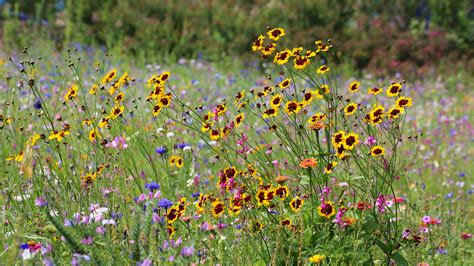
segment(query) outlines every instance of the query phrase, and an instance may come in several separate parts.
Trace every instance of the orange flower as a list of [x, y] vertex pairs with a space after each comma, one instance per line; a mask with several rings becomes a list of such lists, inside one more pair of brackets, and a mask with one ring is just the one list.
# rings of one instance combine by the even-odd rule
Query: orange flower
[[317, 161], [313, 158], [305, 158], [307, 159], [303, 159], [300, 163], [299, 166], [303, 168], [313, 167], [317, 166]]

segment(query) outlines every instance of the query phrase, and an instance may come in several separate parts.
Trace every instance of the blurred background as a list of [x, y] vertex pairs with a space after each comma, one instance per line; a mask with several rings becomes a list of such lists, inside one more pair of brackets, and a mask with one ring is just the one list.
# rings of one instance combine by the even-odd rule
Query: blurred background
[[316, 39], [331, 39], [336, 48], [338, 63], [357, 71], [369, 71], [377, 76], [398, 73], [408, 73], [421, 76], [434, 72], [448, 74], [474, 69], [474, 3], [468, 0], [337, 0], [231, 0], [225, 1], [209, 0], [163, 1], [151, 0], [0, 0], [0, 43], [5, 54], [27, 46], [38, 46], [59, 51], [69, 47], [85, 49], [101, 48], [117, 54], [130, 56], [140, 61], [175, 60], [182, 58], [198, 58], [210, 61], [235, 60], [245, 60], [251, 56], [250, 43], [269, 26], [284, 27], [288, 33], [283, 42], [289, 45], [312, 45]]

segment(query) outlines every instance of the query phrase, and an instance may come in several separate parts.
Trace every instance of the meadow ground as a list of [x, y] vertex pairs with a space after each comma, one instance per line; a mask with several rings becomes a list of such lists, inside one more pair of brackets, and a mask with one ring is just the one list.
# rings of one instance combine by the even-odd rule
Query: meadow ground
[[[119, 55], [107, 56], [100, 50], [82, 49], [62, 53], [42, 54], [33, 49], [12, 56], [2, 55], [0, 62], [0, 150], [2, 225], [2, 264], [93, 264], [106, 261], [122, 264], [202, 263], [207, 264], [327, 264], [468, 265], [474, 263], [472, 254], [474, 147], [474, 95], [472, 74], [464, 73], [448, 77], [433, 75], [416, 80], [406, 80], [401, 76], [373, 77], [368, 73], [361, 77], [352, 76], [350, 72], [339, 72], [328, 62], [329, 72], [320, 69], [319, 54], [306, 69], [312, 71], [306, 76], [292, 68], [256, 58], [253, 62], [235, 62], [209, 63], [197, 60], [140, 64]], [[410, 105], [400, 106], [401, 114], [391, 113], [394, 99], [410, 98]], [[398, 85], [403, 88], [392, 97], [386, 92]], [[344, 144], [338, 145], [336, 135], [341, 131]], [[349, 143], [351, 134], [358, 136], [356, 143]], [[281, 96], [279, 104], [272, 104], [276, 96]], [[381, 104], [383, 116], [375, 114]], [[347, 109], [352, 102], [357, 112]], [[380, 157], [375, 147], [384, 148]], [[368, 93], [378, 87], [382, 92]], [[351, 94], [356, 80], [360, 83]]]

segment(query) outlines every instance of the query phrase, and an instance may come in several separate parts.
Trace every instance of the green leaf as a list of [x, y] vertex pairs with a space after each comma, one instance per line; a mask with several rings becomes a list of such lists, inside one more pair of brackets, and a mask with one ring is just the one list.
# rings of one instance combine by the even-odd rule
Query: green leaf
[[403, 266], [408, 265], [408, 261], [399, 253], [401, 252], [398, 252], [394, 254], [392, 258], [397, 262], [397, 265]]
[[383, 242], [378, 239], [375, 239], [375, 243], [384, 253], [388, 255], [390, 253], [389, 249]]
[[378, 228], [378, 224], [373, 222], [365, 222], [367, 223], [363, 224], [362, 229], [366, 232], [370, 233], [374, 231]]

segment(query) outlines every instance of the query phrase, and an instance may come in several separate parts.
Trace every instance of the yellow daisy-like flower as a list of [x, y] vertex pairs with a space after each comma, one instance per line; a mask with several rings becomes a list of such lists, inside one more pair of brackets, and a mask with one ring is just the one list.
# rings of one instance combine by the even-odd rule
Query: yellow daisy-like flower
[[264, 47], [260, 50], [262, 54], [264, 57], [272, 55], [273, 53], [276, 49], [276, 44], [274, 43], [272, 43]]
[[112, 69], [111, 71], [104, 76], [102, 80], [102, 84], [106, 84], [110, 82], [116, 77], [117, 73], [117, 69]]
[[267, 33], [268, 37], [274, 41], [278, 41], [281, 36], [282, 38], [286, 34], [284, 29], [282, 28], [276, 28], [269, 30]]
[[349, 103], [344, 109], [345, 115], [348, 116], [353, 115], [357, 110], [357, 104], [353, 103]]
[[359, 142], [359, 138], [357, 134], [353, 133], [350, 133], [345, 136], [343, 141], [344, 149], [347, 150], [352, 150]]
[[219, 140], [222, 136], [222, 132], [219, 130], [217, 129], [213, 129], [209, 131], [209, 135], [211, 140]]
[[309, 258], [309, 262], [318, 264], [322, 262], [325, 258], [325, 256], [320, 254], [317, 254], [313, 255], [313, 256]]
[[337, 164], [337, 162], [335, 161], [331, 162], [330, 162], [327, 164], [326, 165], [324, 169], [324, 173], [327, 174], [328, 174], [332, 173], [334, 168]]
[[360, 82], [356, 81], [354, 81], [351, 83], [350, 84], [348, 88], [351, 93], [357, 92], [358, 91], [360, 86]]
[[288, 101], [285, 106], [285, 110], [287, 114], [298, 114], [301, 109], [301, 104], [295, 101]]
[[324, 65], [322, 66], [317, 69], [317, 73], [319, 74], [323, 74], [327, 73], [330, 69], [328, 66]]
[[270, 104], [272, 108], [278, 109], [280, 106], [283, 100], [281, 95], [279, 94], [275, 95], [270, 101]]
[[263, 35], [259, 35], [255, 41], [253, 42], [252, 47], [252, 51], [259, 51], [263, 49], [264, 47], [264, 43], [265, 37]]
[[282, 51], [277, 53], [276, 54], [274, 58], [274, 63], [279, 64], [277, 65], [282, 65], [287, 63], [288, 62], [291, 55], [291, 51], [288, 49], [286, 49]]
[[324, 84], [320, 86], [321, 91], [325, 92], [323, 93], [325, 94], [329, 94], [330, 92], [330, 87], [326, 84]]
[[95, 95], [98, 88], [98, 84], [95, 84], [90, 88], [89, 93], [89, 94], [94, 95]]
[[304, 201], [303, 199], [299, 197], [295, 197], [290, 201], [289, 205], [292, 210], [292, 211], [296, 212], [300, 211], [304, 203]]
[[117, 118], [118, 116], [122, 115], [122, 114], [124, 110], [124, 106], [117, 106], [117, 105], [113, 107], [110, 113], [110, 118], [113, 119]]
[[291, 79], [286, 78], [286, 79], [279, 83], [278, 85], [281, 89], [285, 89], [289, 87], [291, 83], [290, 80]]
[[77, 96], [78, 89], [77, 85], [74, 84], [70, 86], [67, 93], [64, 97], [65, 101], [67, 102], [71, 100]]
[[328, 219], [335, 215], [336, 211], [334, 204], [330, 201], [325, 201], [320, 204], [320, 206], [316, 209], [318, 209], [318, 213], [319, 215]]
[[371, 94], [376, 95], [382, 92], [384, 90], [382, 89], [377, 87], [373, 87], [373, 88], [368, 89], [368, 93]]
[[119, 103], [123, 101], [124, 100], [124, 96], [123, 92], [120, 92], [114, 99], [115, 103]]
[[388, 87], [386, 93], [388, 97], [394, 97], [399, 95], [402, 89], [402, 85], [403, 84], [394, 82]]
[[156, 103], [158, 104], [154, 105], [153, 110], [153, 116], [155, 117], [159, 115], [163, 107], [164, 106], [160, 103]]
[[396, 106], [392, 108], [387, 112], [387, 115], [390, 120], [391, 119], [395, 119], [399, 117], [399, 115], [403, 113], [403, 108], [401, 108]]
[[263, 113], [262, 117], [265, 118], [274, 117], [278, 115], [278, 109], [274, 108], [270, 108], [270, 109], [265, 110]]
[[292, 49], [291, 52], [291, 56], [298, 57], [296, 56], [300, 56], [303, 49], [303, 47], [296, 47]]
[[335, 133], [332, 138], [332, 143], [334, 147], [337, 147], [343, 143], [345, 136], [345, 132], [341, 130]]
[[91, 129], [89, 132], [89, 140], [94, 143], [97, 139], [98, 136], [100, 136], [97, 129]]
[[402, 96], [396, 100], [396, 104], [398, 107], [403, 108], [412, 106], [412, 99], [413, 98], [409, 97]]
[[385, 151], [383, 147], [379, 146], [374, 146], [373, 148], [372, 146], [371, 152], [371, 156], [376, 157], [382, 155], [386, 154], [385, 153]]
[[241, 113], [237, 115], [234, 120], [235, 126], [235, 127], [239, 127], [242, 124], [245, 117], [244, 113]]
[[307, 67], [310, 63], [310, 59], [308, 57], [304, 56], [299, 56], [299, 55], [295, 57], [294, 62], [294, 68], [298, 70], [301, 70]]

